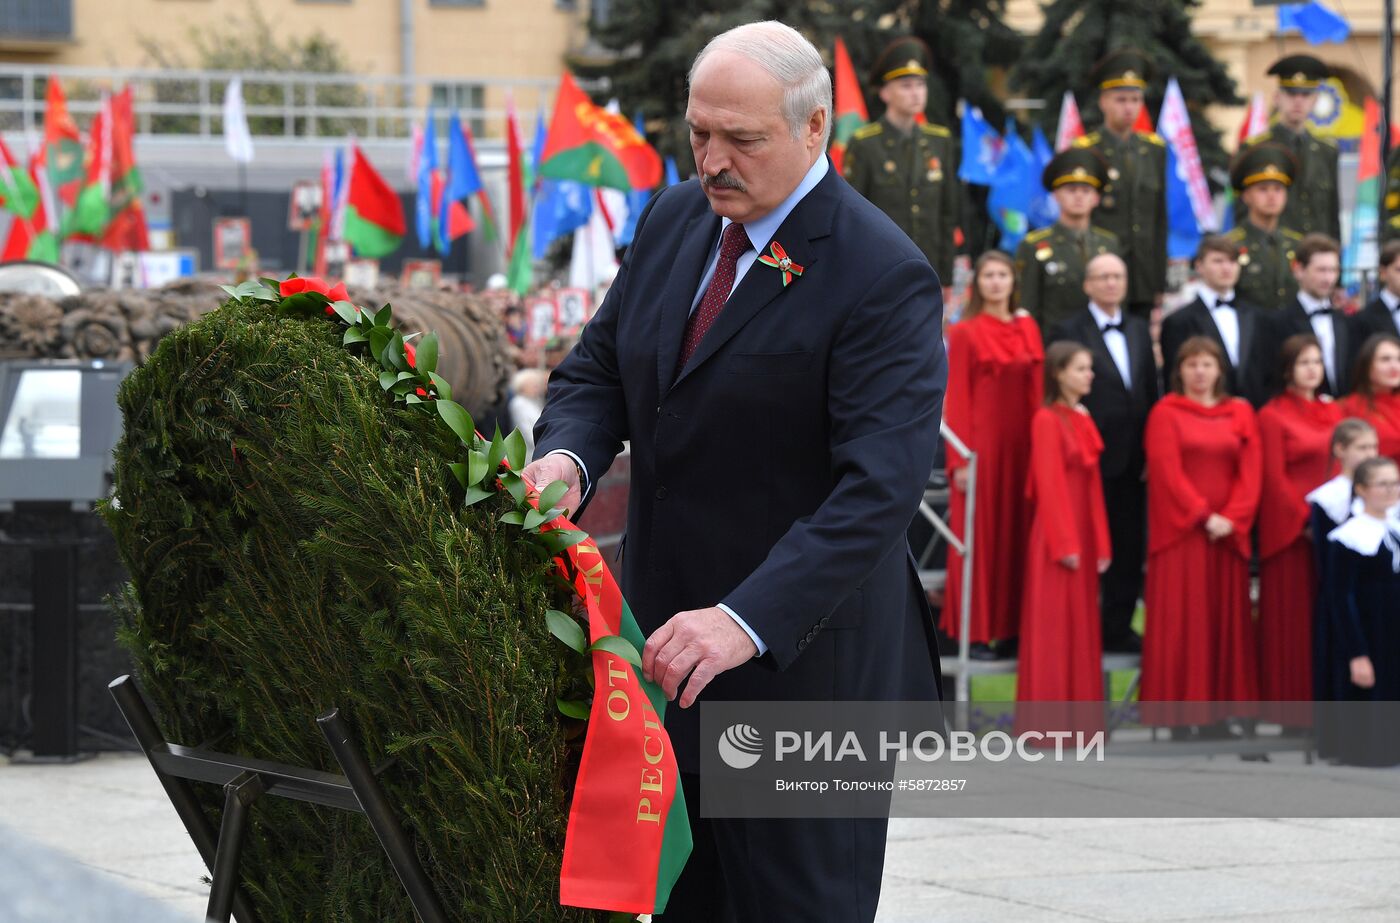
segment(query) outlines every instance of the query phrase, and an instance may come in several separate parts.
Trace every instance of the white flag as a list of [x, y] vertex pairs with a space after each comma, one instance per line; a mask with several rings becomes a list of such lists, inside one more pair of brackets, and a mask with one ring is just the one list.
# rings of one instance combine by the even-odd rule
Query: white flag
[[235, 77], [228, 83], [223, 104], [224, 138], [226, 151], [233, 160], [242, 163], [252, 162], [254, 155], [252, 138], [248, 125], [242, 94], [241, 78]]
[[1183, 181], [1198, 230], [1202, 232], [1215, 232], [1219, 226], [1214, 211], [1202, 163], [1191, 126], [1189, 113], [1176, 77], [1171, 77], [1168, 82], [1157, 124], [1157, 133], [1165, 139], [1176, 158], [1176, 179]]

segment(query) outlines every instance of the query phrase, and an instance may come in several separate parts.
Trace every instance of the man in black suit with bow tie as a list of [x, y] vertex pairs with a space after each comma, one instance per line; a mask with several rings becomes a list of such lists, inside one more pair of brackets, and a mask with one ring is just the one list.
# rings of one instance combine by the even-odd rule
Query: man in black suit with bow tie
[[1382, 248], [1379, 263], [1379, 278], [1381, 288], [1378, 294], [1354, 319], [1359, 341], [1378, 333], [1400, 336], [1400, 239], [1388, 241]]
[[1317, 337], [1322, 349], [1325, 377], [1320, 393], [1340, 397], [1350, 392], [1352, 367], [1362, 337], [1358, 336], [1351, 319], [1332, 304], [1332, 295], [1340, 275], [1340, 247], [1337, 241], [1322, 234], [1307, 234], [1296, 247], [1293, 270], [1299, 289], [1297, 295], [1270, 317], [1271, 337], [1268, 355], [1275, 365], [1284, 339], [1296, 334], [1311, 334]]
[[1199, 287], [1196, 299], [1173, 312], [1163, 320], [1160, 339], [1164, 367], [1171, 370], [1181, 344], [1193, 336], [1207, 336], [1220, 345], [1227, 358], [1226, 385], [1232, 395], [1243, 397], [1257, 408], [1267, 400], [1274, 385], [1272, 365], [1259, 359], [1259, 343], [1269, 335], [1263, 328], [1264, 321], [1259, 308], [1237, 297], [1236, 286], [1241, 272], [1235, 245], [1222, 235], [1208, 235], [1200, 242], [1194, 261]]
[[622, 589], [647, 640], [642, 671], [675, 700], [665, 715], [691, 819], [694, 848], [660, 921], [872, 921], [879, 896], [887, 821], [882, 818], [741, 819], [698, 816], [700, 749], [719, 742], [700, 739], [697, 695], [709, 700], [930, 701], [929, 727], [939, 727], [939, 681], [931, 618], [904, 533], [921, 500], [938, 439], [945, 367], [940, 280], [921, 252], [889, 218], [845, 183], [826, 159], [832, 103], [830, 76], [817, 49], [788, 26], [772, 22], [743, 25], [711, 41], [693, 63], [686, 115], [698, 178], [660, 191], [643, 212], [622, 268], [576, 347], [554, 372], [536, 433], [537, 459], [524, 472], [539, 485], [562, 479], [570, 486], [563, 505], [573, 509], [630, 440], [631, 478]]
[[1105, 448], [1100, 458], [1113, 560], [1100, 580], [1104, 650], [1139, 653], [1142, 641], [1130, 626], [1141, 593], [1146, 546], [1145, 456], [1143, 438], [1147, 414], [1161, 393], [1150, 333], [1146, 321], [1123, 310], [1127, 289], [1127, 266], [1121, 258], [1110, 253], [1095, 257], [1086, 265], [1084, 285], [1088, 306], [1052, 329], [1048, 340], [1069, 340], [1088, 346], [1093, 356], [1094, 382], [1083, 402], [1099, 429]]

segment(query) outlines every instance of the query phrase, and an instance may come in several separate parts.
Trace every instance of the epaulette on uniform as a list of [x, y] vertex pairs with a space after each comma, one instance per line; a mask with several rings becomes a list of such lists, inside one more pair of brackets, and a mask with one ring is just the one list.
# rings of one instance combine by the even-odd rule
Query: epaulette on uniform
[[852, 136], [854, 140], [861, 140], [878, 135], [883, 131], [883, 127], [881, 123], [877, 121], [862, 126], [856, 130]]
[[943, 126], [932, 123], [926, 123], [921, 125], [922, 131], [926, 134], [942, 137], [951, 137], [951, 133], [949, 129]]
[[1100, 234], [1114, 242], [1118, 241], [1118, 235], [1114, 232], [1108, 229], [1097, 226], [1091, 226], [1091, 230]]
[[1052, 230], [1052, 227], [1045, 227], [1028, 233], [1024, 239], [1028, 242], [1034, 243], [1049, 236]]
[[1165, 147], [1167, 142], [1158, 134], [1154, 132], [1142, 132], [1141, 135], [1150, 142], [1158, 146]]
[[1290, 240], [1301, 241], [1304, 235], [1301, 233], [1291, 229], [1283, 228], [1282, 231], [1282, 235]]
[[1072, 143], [1074, 147], [1091, 147], [1099, 143], [1100, 134], [1097, 130], [1075, 139]]
[[1233, 241], [1239, 241], [1244, 239], [1245, 233], [1245, 228], [1241, 225], [1237, 225], [1222, 235]]
[[1247, 137], [1241, 144], [1241, 149], [1252, 146], [1256, 144], [1266, 142], [1272, 138], [1271, 130], [1266, 130]]

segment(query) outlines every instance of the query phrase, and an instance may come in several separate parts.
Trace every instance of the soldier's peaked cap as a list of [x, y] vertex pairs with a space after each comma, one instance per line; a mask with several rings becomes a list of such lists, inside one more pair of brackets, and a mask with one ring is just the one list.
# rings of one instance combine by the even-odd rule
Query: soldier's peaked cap
[[903, 36], [890, 42], [877, 58], [873, 74], [873, 82], [879, 86], [902, 77], [911, 76], [926, 77], [932, 64], [932, 54], [927, 44], [916, 36]]

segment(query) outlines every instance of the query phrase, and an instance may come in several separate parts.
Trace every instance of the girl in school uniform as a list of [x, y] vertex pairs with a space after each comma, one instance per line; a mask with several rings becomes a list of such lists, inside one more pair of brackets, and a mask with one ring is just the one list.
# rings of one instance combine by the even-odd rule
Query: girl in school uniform
[[[1104, 696], [1098, 578], [1112, 561], [1099, 459], [1104, 446], [1094, 422], [1080, 402], [1089, 392], [1094, 376], [1091, 351], [1077, 342], [1057, 342], [1047, 348], [1045, 363], [1045, 402], [1032, 419], [1030, 474], [1026, 492], [1033, 505], [1025, 574], [1017, 685], [1017, 703], [1102, 702]], [[1056, 715], [1044, 714], [1044, 706], [1017, 707], [1017, 729], [1096, 731], [1102, 728], [1102, 707], [1077, 715], [1065, 714], [1055, 706]], [[1086, 714], [1091, 711], [1095, 717], [1086, 724]]]
[[1400, 469], [1392, 459], [1382, 456], [1362, 462], [1354, 473], [1354, 492], [1361, 505], [1350, 519], [1327, 536], [1332, 555], [1332, 604], [1337, 632], [1334, 656], [1339, 665], [1346, 665], [1348, 705], [1339, 731], [1338, 756], [1343, 763], [1367, 766], [1391, 766], [1400, 764], [1400, 739], [1392, 710], [1400, 700], [1400, 522], [1393, 512], [1400, 499]]

